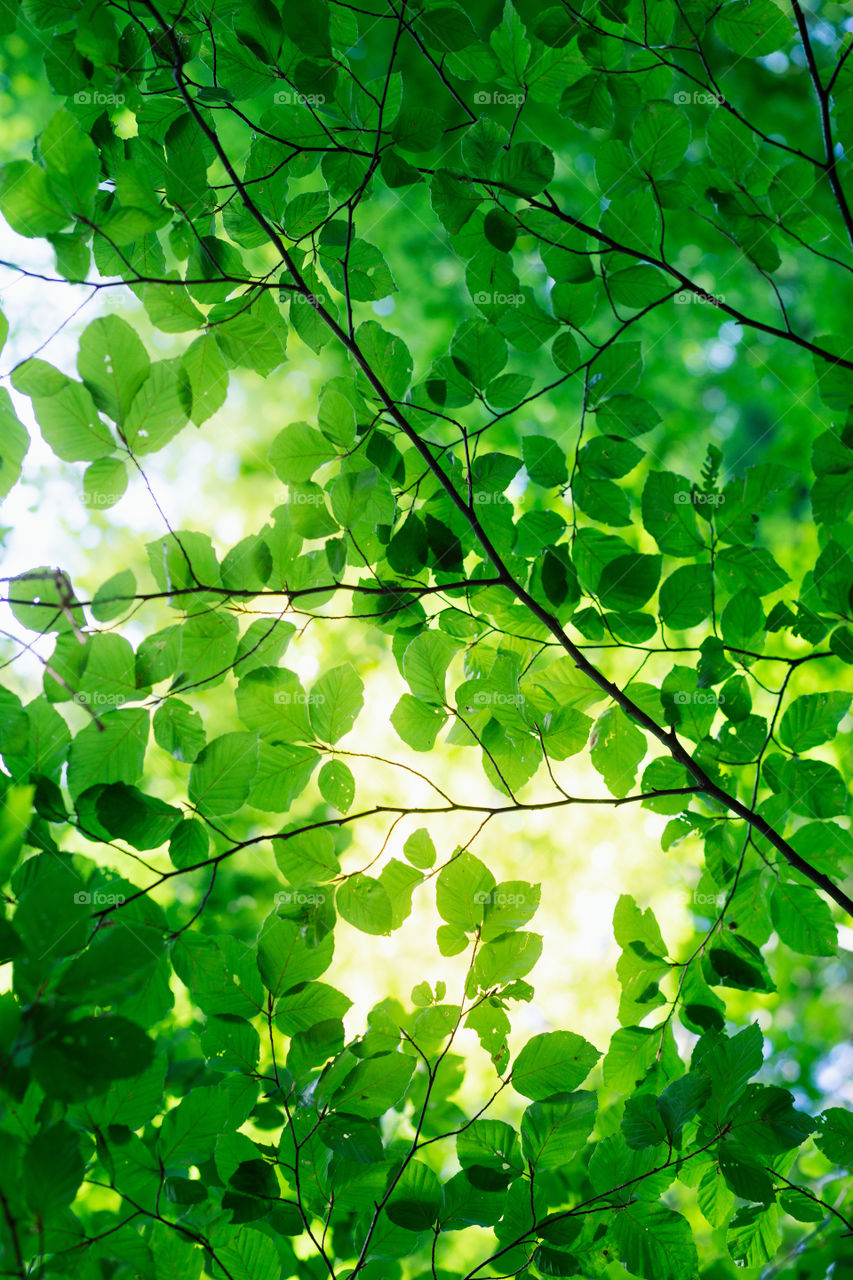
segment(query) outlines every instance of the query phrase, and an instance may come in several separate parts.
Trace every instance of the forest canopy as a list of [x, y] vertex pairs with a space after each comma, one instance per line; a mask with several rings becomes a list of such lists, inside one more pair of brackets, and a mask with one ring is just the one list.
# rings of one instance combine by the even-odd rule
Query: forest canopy
[[[564, 0], [557, 4], [387, 0], [8, 0], [0, 6], [0, 208], [4, 221], [0, 331], [0, 614], [0, 1274], [23, 1280], [495, 1280], [499, 1277], [818, 1278], [853, 1275], [851, 700], [853, 653], [853, 20], [844, 4], [765, 0]], [[603, 903], [609, 941], [594, 940]]]

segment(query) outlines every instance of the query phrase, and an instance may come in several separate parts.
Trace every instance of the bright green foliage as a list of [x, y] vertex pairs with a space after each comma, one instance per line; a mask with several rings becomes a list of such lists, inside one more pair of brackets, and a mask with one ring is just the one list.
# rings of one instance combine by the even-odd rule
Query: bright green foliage
[[[0, 168], [0, 211], [15, 234], [48, 243], [59, 280], [121, 286], [160, 336], [151, 344], [112, 311], [82, 328], [73, 374], [33, 354], [0, 393], [0, 497], [13, 493], [29, 450], [28, 418], [96, 513], [111, 509], [159, 451], [169, 458], [224, 405], [231, 376], [272, 380], [268, 475], [287, 488], [236, 547], [172, 525], [87, 597], [61, 568], [36, 566], [3, 583], [17, 645], [45, 654], [43, 680], [21, 700], [9, 663], [0, 692], [0, 946], [12, 975], [0, 998], [0, 1269], [5, 1276], [92, 1280], [273, 1280], [618, 1276], [682, 1280], [778, 1265], [805, 1280], [851, 1268], [853, 1121], [844, 1107], [820, 1108], [818, 1048], [798, 998], [850, 927], [850, 672], [853, 657], [853, 358], [849, 347], [853, 180], [853, 62], [845, 7], [756, 0], [585, 0], [583, 4], [347, 5], [333, 0], [24, 4], [0, 6], [0, 29], [49, 102], [31, 145]], [[609, 1047], [556, 1027], [520, 1036], [543, 938], [528, 928], [549, 885], [494, 877], [487, 846], [446, 848], [430, 815], [473, 810], [493, 834], [508, 811], [608, 805], [618, 847], [640, 815], [659, 825], [663, 854], [690, 837], [705, 844], [689, 946], [666, 942], [652, 909], [623, 894], [613, 917], [621, 998]], [[467, 748], [489, 786], [490, 802], [437, 785], [426, 803], [371, 807], [358, 795], [356, 757], [372, 757], [369, 639], [384, 643], [398, 668], [388, 705], [407, 785], [448, 748]], [[360, 932], [364, 962], [425, 903], [441, 920], [409, 1002], [382, 999], [358, 1026], [331, 977], [339, 921]], [[324, 378], [309, 421], [289, 420], [278, 377], [308, 349]], [[399, 859], [361, 836], [363, 818], [411, 818]], [[469, 1053], [486, 1062], [495, 1087], [472, 1108], [458, 1101]], [[303, 644], [328, 623], [332, 661], [306, 680]], [[596, 793], [573, 795], [562, 764], [584, 753]], [[458, 990], [433, 977], [433, 961], [466, 955]], [[804, 1084], [791, 1094], [776, 1064], [783, 1046]], [[793, 1006], [764, 1040], [756, 1013]], [[238, 915], [245, 900], [263, 907], [260, 929]], [[728, 371], [739, 343], [745, 391]]]

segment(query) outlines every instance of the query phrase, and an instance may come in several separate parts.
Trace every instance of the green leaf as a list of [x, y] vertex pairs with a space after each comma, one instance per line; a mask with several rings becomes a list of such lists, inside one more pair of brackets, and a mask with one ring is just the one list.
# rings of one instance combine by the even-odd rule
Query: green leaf
[[645, 103], [635, 121], [631, 136], [631, 148], [638, 168], [656, 178], [672, 170], [683, 158], [690, 140], [690, 121], [681, 106], [671, 101], [659, 100]]
[[723, 172], [741, 177], [745, 177], [755, 160], [758, 140], [751, 131], [729, 112], [724, 109], [717, 109], [711, 114], [707, 131], [709, 148], [714, 161]]
[[684, 565], [674, 571], [661, 585], [659, 601], [661, 618], [668, 627], [680, 630], [698, 626], [710, 615], [712, 608], [712, 573], [709, 565]]
[[720, 39], [737, 53], [753, 58], [762, 57], [788, 45], [793, 35], [793, 28], [790, 19], [770, 0], [733, 0], [717, 11], [714, 21], [714, 28]]
[[351, 807], [355, 794], [355, 780], [350, 769], [343, 761], [333, 760], [323, 765], [318, 776], [318, 785], [323, 798], [341, 813], [346, 813]]
[[829, 1108], [820, 1117], [820, 1130], [815, 1139], [816, 1144], [825, 1157], [834, 1163], [848, 1168], [853, 1166], [853, 1113], [842, 1108]]
[[800, 1146], [816, 1126], [810, 1117], [795, 1109], [791, 1093], [776, 1086], [766, 1086], [754, 1083], [747, 1086], [743, 1098], [731, 1114], [732, 1128], [727, 1142], [740, 1158], [755, 1159], [758, 1153], [776, 1156]]
[[539, 960], [542, 950], [542, 939], [540, 935], [527, 932], [505, 933], [492, 941], [486, 942], [477, 954], [465, 989], [472, 994], [478, 989], [486, 991], [513, 982], [526, 976]]
[[258, 1088], [254, 1081], [239, 1077], [229, 1076], [216, 1085], [192, 1088], [164, 1117], [157, 1139], [157, 1152], [164, 1165], [173, 1169], [202, 1163], [212, 1155], [217, 1140], [222, 1133], [236, 1130], [243, 1123], [254, 1106]]
[[[431, 205], [436, 215], [447, 230], [454, 234], [461, 230], [483, 199], [470, 184], [445, 169], [438, 168], [433, 176], [430, 188]], [[2, 209], [2, 188], [0, 188], [0, 209]]]
[[64, 973], [58, 988], [60, 992], [81, 1002], [92, 1001], [105, 1006], [124, 1001], [141, 987], [149, 979], [163, 949], [163, 942], [141, 935], [143, 931], [119, 920], [93, 938], [85, 952], [76, 956], [69, 968]]
[[80, 1151], [78, 1134], [63, 1120], [38, 1133], [29, 1145], [23, 1159], [23, 1188], [29, 1208], [43, 1219], [51, 1217], [71, 1204], [83, 1179], [85, 1167]]
[[780, 1193], [778, 1201], [781, 1208], [788, 1214], [800, 1222], [814, 1223], [820, 1221], [824, 1217], [825, 1211], [824, 1206], [809, 1195], [799, 1189], [793, 1189]]
[[539, 907], [541, 895], [541, 887], [524, 881], [506, 881], [498, 884], [489, 893], [485, 903], [484, 923], [481, 929], [481, 936], [484, 941], [491, 941], [510, 931], [521, 927], [531, 919]]
[[582, 363], [576, 340], [572, 334], [567, 332], [561, 332], [556, 337], [552, 345], [551, 352], [554, 362], [561, 371], [570, 374], [577, 370]]
[[608, 480], [598, 479], [590, 479], [581, 473], [576, 476], [572, 486], [572, 498], [575, 505], [594, 519], [612, 527], [617, 527], [631, 524], [630, 506], [626, 495], [619, 487]]
[[262, 740], [259, 745], [258, 768], [251, 781], [249, 796], [250, 803], [260, 809], [268, 812], [285, 813], [292, 803], [305, 789], [315, 766], [320, 758], [317, 752], [308, 748], [291, 746], [285, 743], [269, 743]]
[[556, 1031], [537, 1035], [531, 1038], [516, 1058], [512, 1072], [512, 1084], [516, 1091], [535, 1101], [544, 1101], [555, 1095], [571, 1091], [581, 1084], [601, 1056], [600, 1052], [580, 1035], [565, 1031]]
[[169, 845], [169, 856], [174, 866], [181, 869], [198, 865], [206, 859], [209, 848], [208, 836], [201, 822], [196, 819], [185, 819], [174, 828]]
[[347, 663], [325, 673], [312, 687], [308, 700], [311, 726], [318, 739], [324, 742], [335, 743], [350, 731], [363, 705], [363, 682], [353, 666]]
[[35, 1048], [32, 1061], [33, 1075], [47, 1096], [64, 1101], [85, 1101], [107, 1091], [112, 1081], [137, 1075], [152, 1062], [154, 1045], [139, 1026], [125, 1018], [109, 1015], [80, 1017], [61, 1026], [61, 1033], [47, 1038]]
[[100, 162], [97, 149], [92, 140], [80, 128], [73, 116], [65, 110], [60, 110], [51, 117], [39, 139], [39, 149], [46, 164], [48, 187], [66, 208], [78, 216], [91, 215], [100, 173]]
[[150, 360], [143, 344], [134, 329], [119, 316], [110, 315], [98, 319], [89, 324], [81, 336], [77, 361], [78, 372], [91, 393], [97, 407], [120, 425], [124, 422], [134, 398], [150, 373]]
[[265, 997], [254, 951], [235, 938], [184, 931], [176, 941], [172, 954], [175, 972], [191, 993], [193, 1001], [206, 1015], [254, 1018], [264, 1006]]
[[135, 848], [141, 850], [158, 848], [167, 841], [182, 817], [181, 810], [124, 783], [115, 783], [101, 789], [96, 801], [97, 818], [112, 837], [124, 839]]
[[459, 373], [477, 388], [482, 391], [503, 369], [507, 360], [507, 344], [495, 328], [482, 320], [465, 321], [455, 333], [450, 348], [451, 358]]
[[189, 382], [191, 394], [191, 418], [197, 427], [209, 419], [225, 402], [229, 380], [229, 374], [219, 349], [214, 332], [206, 332], [194, 340], [181, 357], [183, 369]]
[[226, 1273], [234, 1280], [276, 1280], [281, 1271], [280, 1257], [275, 1243], [270, 1237], [247, 1227], [231, 1228], [226, 1240], [222, 1242], [217, 1241], [216, 1253], [222, 1267], [227, 1269]]
[[333, 938], [330, 933], [316, 946], [309, 946], [303, 938], [301, 929], [297, 923], [273, 913], [265, 921], [258, 938], [257, 961], [264, 984], [273, 997], [320, 976], [330, 966], [334, 947]]
[[654, 594], [660, 578], [661, 560], [660, 556], [644, 555], [632, 552], [614, 559], [605, 565], [598, 583], [597, 594], [603, 607], [617, 611], [631, 611], [641, 608]]
[[749, 1206], [739, 1209], [731, 1221], [727, 1235], [728, 1249], [736, 1265], [751, 1267], [759, 1267], [769, 1262], [777, 1255], [781, 1234], [778, 1221], [778, 1209], [774, 1204], [767, 1207]]
[[3, 166], [0, 170], [0, 211], [14, 232], [20, 235], [32, 238], [39, 237], [62, 231], [71, 219], [58, 193], [54, 189], [44, 169], [28, 160], [17, 160]]
[[280, 1030], [290, 1036], [309, 1029], [318, 1023], [341, 1019], [353, 1003], [338, 990], [321, 982], [310, 982], [281, 996], [277, 1002], [275, 1020]]
[[622, 1123], [622, 1133], [628, 1146], [635, 1149], [641, 1149], [657, 1145], [666, 1140], [666, 1130], [653, 1095], [644, 1094], [631, 1096], [626, 1100]]
[[744, 590], [752, 590], [762, 596], [781, 589], [790, 578], [765, 548], [729, 547], [720, 552], [716, 560], [715, 568], [724, 586], [732, 593]]
[[[196, 604], [211, 598], [198, 588], [203, 586], [216, 587], [220, 586], [220, 575], [217, 559], [210, 539], [207, 535], [193, 531], [181, 530], [146, 545], [151, 570], [160, 589], [169, 592], [181, 593], [192, 590]], [[175, 603], [182, 603], [179, 598]]]
[[760, 633], [764, 630], [765, 616], [758, 596], [750, 591], [742, 591], [727, 602], [720, 619], [720, 630], [727, 644], [742, 648], [749, 648], [762, 643]]
[[333, 1105], [335, 1109], [346, 1114], [370, 1118], [381, 1116], [400, 1101], [408, 1085], [415, 1066], [415, 1058], [394, 1052], [367, 1059], [358, 1064], [344, 1081], [333, 1097]]
[[5, 498], [10, 493], [20, 476], [23, 461], [29, 449], [29, 435], [15, 413], [8, 391], [4, 388], [0, 388], [0, 499]]
[[428, 751], [433, 748], [438, 733], [446, 722], [447, 714], [441, 707], [424, 702], [407, 693], [401, 697], [391, 714], [391, 723], [402, 740], [416, 751]]
[[528, 197], [538, 195], [554, 178], [555, 162], [553, 153], [540, 142], [520, 142], [514, 144], [502, 154], [499, 169], [499, 180], [515, 194]]
[[531, 53], [531, 45], [523, 22], [510, 0], [506, 0], [501, 23], [490, 34], [490, 45], [496, 56], [503, 72], [516, 84], [520, 85]]
[[614, 936], [621, 947], [629, 947], [636, 943], [641, 943], [643, 954], [658, 957], [666, 957], [667, 950], [653, 911], [650, 907], [643, 910], [637, 907], [635, 900], [629, 895], [623, 893], [618, 900], [614, 912], [613, 920]]
[[729, 1188], [717, 1164], [712, 1164], [702, 1176], [697, 1189], [697, 1199], [701, 1212], [712, 1227], [720, 1227], [728, 1224], [734, 1202], [734, 1195]]
[[319, 431], [304, 423], [298, 422], [284, 428], [276, 437], [270, 451], [270, 461], [280, 479], [286, 482], [299, 482], [309, 480], [316, 470], [336, 456], [336, 451]]
[[155, 363], [134, 397], [124, 422], [123, 432], [129, 446], [138, 454], [157, 451], [186, 425], [192, 404], [192, 397], [187, 377], [179, 361], [163, 360]]
[[336, 906], [341, 917], [364, 933], [376, 935], [390, 934], [392, 927], [392, 904], [385, 887], [379, 881], [358, 872], [349, 878], [337, 889]]
[[565, 456], [556, 441], [547, 436], [525, 436], [522, 442], [522, 454], [526, 471], [534, 483], [550, 489], [568, 482], [568, 473]]
[[308, 882], [321, 882], [333, 879], [340, 871], [340, 865], [334, 850], [334, 840], [331, 832], [327, 827], [319, 826], [312, 829], [290, 831], [285, 829], [275, 843], [275, 857], [279, 868], [291, 884], [298, 885]]
[[89, 508], [95, 510], [104, 510], [112, 506], [121, 499], [127, 487], [128, 480], [125, 462], [119, 457], [102, 457], [93, 462], [87, 469], [84, 476], [84, 485], [83, 502]]
[[283, 28], [288, 37], [303, 53], [312, 58], [330, 58], [332, 53], [329, 30], [329, 15], [325, 7], [318, 3], [309, 2], [287, 15], [283, 20]]
[[425, 41], [431, 48], [439, 50], [443, 55], [449, 51], [464, 49], [475, 43], [477, 38], [469, 19], [461, 9], [453, 5], [438, 5], [421, 15], [419, 21], [419, 29]]
[[696, 1249], [687, 1219], [661, 1204], [638, 1201], [621, 1209], [616, 1216], [612, 1228], [620, 1258], [629, 1271], [648, 1280], [686, 1280], [697, 1273], [698, 1263]]
[[667, 1136], [673, 1143], [680, 1144], [683, 1125], [697, 1113], [706, 1101], [711, 1089], [711, 1081], [702, 1073], [690, 1073], [673, 1081], [663, 1092], [657, 1100], [657, 1108], [663, 1120]]
[[371, 466], [343, 471], [330, 482], [328, 489], [333, 516], [342, 527], [350, 530], [359, 525], [393, 524], [395, 517], [395, 505], [389, 482]]
[[256, 734], [240, 732], [222, 735], [214, 739], [205, 746], [192, 765], [188, 785], [189, 798], [205, 816], [219, 816], [235, 813], [247, 799], [250, 785], [258, 767], [258, 738]]
[[162, 1101], [166, 1064], [164, 1056], [157, 1056], [146, 1070], [121, 1082], [114, 1081], [108, 1093], [88, 1103], [89, 1113], [97, 1124], [105, 1127], [111, 1124], [127, 1125], [131, 1130], [137, 1130], [159, 1113]]
[[770, 905], [773, 924], [782, 941], [799, 953], [809, 955], [827, 956], [836, 954], [838, 944], [836, 931], [828, 904], [810, 887], [788, 883], [778, 880], [774, 884]]
[[64, 461], [92, 461], [113, 450], [115, 443], [107, 425], [100, 419], [91, 392], [82, 384], [65, 378], [61, 387], [46, 395], [37, 394], [33, 395], [33, 408], [44, 438], [55, 454]]
[[24, 842], [32, 812], [33, 800], [35, 788], [31, 786], [9, 786], [3, 797], [3, 805], [0, 811], [0, 884], [5, 884], [13, 870]]
[[388, 1218], [397, 1225], [411, 1231], [425, 1231], [435, 1222], [442, 1204], [442, 1186], [436, 1174], [421, 1161], [413, 1160], [406, 1165], [387, 1202]]
[[328, 383], [324, 389], [319, 402], [318, 422], [323, 433], [337, 449], [344, 450], [350, 448], [354, 441], [356, 433], [357, 405], [352, 394], [344, 394], [349, 391], [348, 386], [341, 390], [337, 389], [333, 383]]
[[239, 640], [234, 666], [242, 676], [259, 667], [277, 664], [283, 655], [295, 630], [294, 624], [282, 620], [261, 618], [252, 622]]
[[849, 709], [852, 695], [839, 692], [823, 692], [815, 694], [807, 694], [797, 698], [788, 706], [779, 724], [779, 740], [794, 751], [800, 753], [831, 740], [836, 734], [839, 724]]
[[721, 985], [743, 990], [764, 991], [774, 991], [775, 987], [759, 950], [748, 938], [723, 935], [719, 946], [712, 946], [706, 956], [706, 979], [713, 985]]
[[99, 723], [90, 723], [77, 734], [69, 751], [68, 784], [72, 797], [76, 797], [92, 785], [116, 782], [133, 783], [141, 776], [149, 728], [149, 713], [143, 709], [126, 709], [106, 712], [99, 716]]
[[358, 347], [370, 365], [375, 371], [388, 394], [395, 399], [401, 399], [409, 385], [412, 374], [412, 358], [402, 339], [386, 330], [375, 321], [365, 321], [356, 330], [355, 339]]
[[597, 1105], [596, 1094], [589, 1092], [575, 1092], [556, 1102], [536, 1101], [524, 1111], [521, 1125], [522, 1147], [525, 1159], [534, 1163], [537, 1173], [567, 1166], [572, 1158], [585, 1144], [591, 1133], [595, 1120]]
[[407, 837], [404, 846], [404, 852], [407, 859], [413, 866], [422, 870], [429, 870], [435, 862], [436, 852], [431, 836], [426, 828], [419, 828]]
[[473, 855], [465, 851], [460, 851], [440, 870], [436, 883], [436, 902], [441, 918], [458, 931], [469, 932], [478, 928], [483, 922], [486, 904], [495, 885], [495, 879], [482, 862]]
[[249, 672], [239, 683], [236, 694], [237, 709], [241, 721], [250, 729], [257, 731], [261, 737], [276, 742], [309, 740], [313, 737], [309, 717], [310, 695], [305, 693], [297, 676], [285, 668], [259, 667]]
[[[458, 1160], [463, 1169], [477, 1171], [468, 1177], [475, 1177], [484, 1170], [498, 1175], [502, 1183], [521, 1173], [523, 1167], [520, 1157], [518, 1135], [511, 1125], [501, 1121], [485, 1119], [476, 1119], [456, 1136], [456, 1149]], [[492, 1185], [497, 1185], [497, 1180], [492, 1180]]]
[[202, 721], [198, 713], [186, 703], [171, 696], [159, 706], [153, 715], [153, 725], [154, 737], [157, 744], [181, 762], [192, 763], [205, 745], [206, 737]]
[[414, 638], [406, 648], [402, 663], [402, 672], [415, 698], [424, 703], [442, 707], [446, 705], [446, 675], [448, 667], [459, 648], [458, 642], [441, 632], [429, 630]]
[[591, 403], [596, 404], [604, 398], [629, 392], [635, 387], [644, 369], [640, 343], [634, 342], [623, 342], [609, 346], [596, 356], [589, 378], [589, 392]]
[[597, 425], [602, 432], [620, 439], [628, 440], [648, 432], [660, 421], [660, 415], [651, 404], [633, 395], [620, 393], [611, 397], [598, 406], [596, 410]]
[[[661, 298], [666, 294], [668, 286], [665, 278], [657, 268], [643, 265], [638, 265], [614, 272], [608, 276], [608, 290], [611, 296], [616, 302], [634, 309], [640, 309]], [[652, 139], [652, 151], [657, 164], [663, 159], [664, 139], [658, 139], [657, 143]], [[650, 108], [660, 107], [661, 103], [650, 103]], [[646, 117], [646, 124], [651, 124], [650, 120]]]
[[681, 557], [695, 556], [703, 545], [695, 518], [690, 481], [675, 473], [654, 471], [649, 474], [642, 496], [642, 516], [644, 526], [656, 541], [660, 550], [666, 554]]
[[608, 789], [614, 796], [623, 797], [629, 793], [634, 784], [638, 766], [646, 754], [647, 746], [645, 736], [619, 707], [611, 707], [599, 717], [592, 732], [590, 757], [594, 766], [604, 779]]

